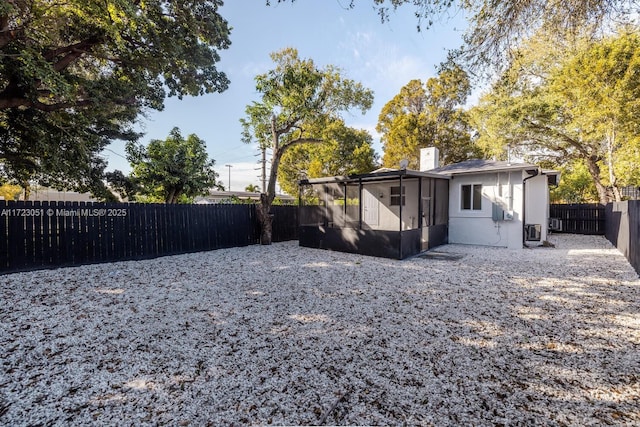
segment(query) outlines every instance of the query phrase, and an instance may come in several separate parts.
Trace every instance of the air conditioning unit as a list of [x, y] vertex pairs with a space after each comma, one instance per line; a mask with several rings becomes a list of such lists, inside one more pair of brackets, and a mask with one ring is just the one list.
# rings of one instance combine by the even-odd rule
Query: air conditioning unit
[[525, 239], [528, 241], [540, 241], [541, 239], [541, 225], [539, 224], [526, 224], [525, 227]]
[[549, 221], [549, 229], [552, 231], [562, 231], [562, 220], [557, 218], [550, 218]]

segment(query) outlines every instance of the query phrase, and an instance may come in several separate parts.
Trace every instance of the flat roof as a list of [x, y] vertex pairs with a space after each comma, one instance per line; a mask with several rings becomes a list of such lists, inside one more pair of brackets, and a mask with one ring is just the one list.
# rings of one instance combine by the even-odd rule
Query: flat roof
[[300, 180], [298, 184], [315, 184], [338, 183], [342, 183], [366, 181], [384, 181], [393, 179], [406, 178], [431, 178], [449, 180], [450, 177], [430, 171], [424, 172], [406, 169], [380, 169], [380, 170], [365, 174], [361, 174], [345, 176], [338, 176]]

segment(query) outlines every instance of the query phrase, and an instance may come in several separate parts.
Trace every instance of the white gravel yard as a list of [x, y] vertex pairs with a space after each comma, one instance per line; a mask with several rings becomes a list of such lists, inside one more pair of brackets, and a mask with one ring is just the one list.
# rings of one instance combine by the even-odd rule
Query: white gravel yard
[[326, 424], [379, 425], [640, 425], [640, 280], [623, 256], [602, 237], [552, 235], [556, 248], [512, 250], [455, 245], [442, 246], [438, 251], [462, 255], [461, 259], [415, 259], [399, 261], [298, 247], [296, 242], [228, 249], [148, 260], [113, 263], [0, 276], [0, 425], [293, 425]]

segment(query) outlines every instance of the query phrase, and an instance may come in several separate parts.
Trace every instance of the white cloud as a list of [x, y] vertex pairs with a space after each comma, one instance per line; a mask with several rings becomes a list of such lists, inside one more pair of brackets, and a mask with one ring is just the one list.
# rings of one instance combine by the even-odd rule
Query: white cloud
[[376, 103], [385, 103], [412, 79], [418, 79], [425, 80], [434, 74], [434, 68], [430, 58], [426, 56], [425, 49], [415, 49], [415, 43], [402, 44], [385, 39], [374, 33], [364, 32], [351, 32], [346, 35], [344, 40], [338, 47], [350, 58], [349, 63], [348, 76], [362, 82], [365, 86], [376, 88]]
[[257, 62], [249, 61], [243, 65], [242, 70], [242, 75], [247, 78], [253, 80], [255, 76], [266, 73], [272, 66], [272, 64], [265, 62]]

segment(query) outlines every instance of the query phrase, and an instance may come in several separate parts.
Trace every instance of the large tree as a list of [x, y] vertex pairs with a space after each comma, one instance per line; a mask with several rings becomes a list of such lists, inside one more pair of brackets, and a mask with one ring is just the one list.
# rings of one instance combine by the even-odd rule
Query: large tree
[[539, 160], [551, 160], [557, 165], [574, 164], [577, 160], [586, 167], [596, 188], [601, 203], [620, 199], [619, 185], [638, 184], [632, 181], [640, 159], [640, 38], [636, 32], [622, 32], [618, 35], [605, 37], [597, 41], [579, 39], [573, 44], [554, 49], [547, 38], [533, 40], [521, 53], [520, 57], [488, 94], [484, 96], [473, 114], [479, 134], [478, 143], [497, 153], [508, 145]]
[[401, 159], [409, 160], [409, 168], [419, 169], [419, 149], [431, 146], [439, 148], [442, 164], [447, 164], [465, 160], [478, 154], [472, 142], [465, 112], [463, 108], [470, 91], [470, 86], [468, 76], [460, 67], [451, 64], [442, 67], [437, 77], [431, 78], [424, 84], [419, 80], [412, 80], [401, 89], [400, 93], [384, 106], [379, 116], [377, 129], [382, 135], [381, 139], [384, 151], [383, 166], [397, 168]]
[[171, 204], [189, 200], [196, 196], [206, 194], [208, 190], [216, 185], [217, 174], [213, 171], [214, 160], [209, 160], [205, 142], [193, 134], [183, 137], [178, 128], [173, 128], [166, 140], [151, 140], [147, 146], [131, 143], [127, 144], [127, 157], [132, 166], [132, 171], [129, 181], [135, 183], [138, 194], [145, 196], [149, 201], [158, 200]]
[[141, 1], [119, 0], [96, 1], [76, 0], [8, 0], [0, 3], [0, 158], [2, 177], [21, 182], [34, 178], [44, 183], [61, 187], [98, 188], [105, 165], [98, 155], [110, 141], [117, 138], [133, 141], [140, 136], [131, 130], [135, 119], [147, 109], [162, 109], [165, 96], [197, 95], [226, 90], [228, 83], [226, 76], [217, 70], [218, 50], [229, 47], [229, 27], [218, 11], [221, 0], [153, 0]]
[[325, 143], [319, 144], [303, 144], [293, 147], [283, 155], [280, 166], [279, 183], [282, 190], [292, 195], [298, 194], [298, 180], [303, 179], [347, 175], [372, 172], [377, 166], [378, 157], [372, 146], [372, 137], [367, 131], [356, 129], [346, 126], [342, 120], [337, 120], [316, 132]]
[[262, 99], [246, 107], [247, 118], [241, 119], [244, 143], [256, 142], [260, 148], [270, 148], [272, 152], [271, 164], [267, 189], [261, 195], [258, 216], [262, 227], [261, 244], [271, 244], [272, 219], [270, 209], [276, 194], [276, 184], [281, 159], [285, 152], [292, 147], [305, 143], [323, 143], [321, 130], [337, 120], [341, 119], [340, 114], [353, 108], [357, 108], [364, 112], [371, 107], [373, 100], [373, 93], [355, 81], [343, 78], [339, 70], [333, 66], [319, 67], [310, 59], [301, 59], [296, 49], [287, 48], [270, 55], [276, 67], [264, 74], [256, 76], [256, 89]]

